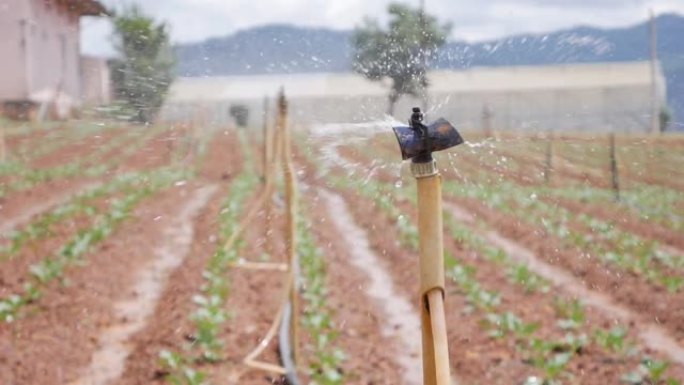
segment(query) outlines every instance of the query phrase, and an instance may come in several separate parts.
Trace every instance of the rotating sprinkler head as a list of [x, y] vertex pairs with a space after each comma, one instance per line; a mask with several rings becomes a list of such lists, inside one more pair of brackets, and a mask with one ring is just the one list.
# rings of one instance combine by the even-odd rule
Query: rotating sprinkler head
[[418, 107], [414, 107], [408, 126], [393, 127], [396, 136], [401, 150], [403, 160], [412, 159], [412, 163], [427, 163], [433, 161], [432, 152], [444, 150], [463, 143], [463, 139], [454, 127], [445, 119], [441, 118], [429, 125], [423, 123], [424, 115]]

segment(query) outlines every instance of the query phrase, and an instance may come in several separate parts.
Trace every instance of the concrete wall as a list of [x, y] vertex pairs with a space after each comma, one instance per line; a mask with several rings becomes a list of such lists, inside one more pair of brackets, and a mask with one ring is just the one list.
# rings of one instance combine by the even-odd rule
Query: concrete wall
[[[460, 128], [479, 128], [483, 126], [483, 110], [488, 109], [492, 128], [504, 130], [570, 130], [574, 131], [595, 130], [646, 131], [650, 126], [651, 104], [650, 70], [647, 62], [629, 63], [590, 64], [535, 67], [486, 68], [463, 71], [438, 71], [430, 74], [430, 85], [428, 119], [444, 117]], [[229, 110], [232, 105], [243, 105], [249, 109], [249, 124], [258, 128], [262, 125], [264, 94], [273, 97], [282, 84], [288, 95], [293, 123], [300, 125], [311, 125], [348, 122], [355, 123], [390, 119], [386, 114], [388, 105], [387, 94], [389, 83], [374, 83], [352, 74], [275, 75], [214, 78], [182, 79], [172, 87], [170, 96], [162, 112], [162, 117], [170, 120], [193, 119], [225, 124], [231, 121]], [[394, 119], [404, 122], [409, 118], [411, 107], [422, 105], [421, 100], [402, 96], [395, 108]], [[666, 93], [664, 78], [659, 74], [659, 103], [664, 102]]]

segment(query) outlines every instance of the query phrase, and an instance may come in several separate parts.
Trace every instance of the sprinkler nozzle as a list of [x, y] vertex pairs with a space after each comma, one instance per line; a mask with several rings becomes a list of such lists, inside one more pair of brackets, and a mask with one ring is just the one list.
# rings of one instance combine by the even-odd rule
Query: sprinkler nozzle
[[424, 116], [419, 107], [414, 107], [409, 122], [409, 126], [392, 127], [396, 135], [401, 151], [403, 160], [411, 159], [415, 163], [423, 163], [432, 161], [432, 152], [444, 150], [463, 143], [463, 139], [454, 127], [446, 119], [441, 118], [429, 125], [423, 123]]

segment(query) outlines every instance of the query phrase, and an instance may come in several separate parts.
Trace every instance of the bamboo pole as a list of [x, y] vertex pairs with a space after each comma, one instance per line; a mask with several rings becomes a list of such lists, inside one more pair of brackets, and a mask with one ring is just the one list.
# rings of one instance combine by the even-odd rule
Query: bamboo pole
[[412, 171], [417, 180], [418, 202], [419, 249], [420, 255], [421, 315], [423, 358], [423, 371], [424, 385], [448, 385], [450, 381], [448, 346], [445, 316], [443, 303], [444, 299], [444, 263], [441, 179], [434, 162], [427, 163], [412, 163]]
[[264, 248], [267, 256], [271, 257], [273, 253], [273, 249], [271, 236], [272, 232], [272, 218], [273, 214], [272, 205], [272, 191], [274, 184], [275, 164], [276, 158], [274, 157], [276, 138], [277, 132], [271, 129], [268, 119], [268, 98], [264, 98], [264, 120], [263, 124], [264, 136], [263, 140], [264, 142], [264, 180], [267, 190], [270, 192], [265, 201], [264, 214], [265, 218], [264, 235]]
[[268, 121], [268, 117], [269, 113], [268, 108], [268, 97], [265, 96], [263, 106], [263, 124], [262, 128], [263, 146], [263, 172], [264, 184], [268, 184], [271, 176], [270, 173], [270, 168], [271, 156], [270, 152], [271, 148], [270, 137], [270, 131]]
[[[282, 319], [283, 311], [283, 305], [279, 309], [266, 334], [258, 346], [253, 350], [244, 358], [243, 363], [247, 366], [257, 369], [275, 373], [282, 375], [286, 374], [286, 369], [278, 365], [257, 361], [256, 358], [263, 352], [270, 342], [275, 336]], [[286, 278], [286, 279], [283, 291], [283, 303], [291, 291], [291, 286], [293, 281], [292, 276], [292, 269]]]
[[5, 162], [7, 157], [6, 143], [5, 138], [5, 132], [4, 128], [0, 127], [0, 162]]
[[291, 140], [289, 126], [287, 121], [288, 117], [288, 105], [283, 90], [281, 90], [278, 101], [279, 127], [282, 152], [282, 169], [285, 181], [286, 219], [286, 254], [289, 260], [291, 269], [293, 270], [290, 300], [292, 309], [291, 316], [291, 329], [292, 355], [295, 363], [299, 362], [298, 341], [298, 331], [299, 327], [298, 323], [299, 303], [297, 294], [298, 290], [296, 276], [296, 271], [298, 264], [296, 250], [297, 245], [296, 232], [296, 222], [297, 202], [295, 174], [291, 160]]
[[618, 168], [616, 156], [615, 133], [611, 132], [609, 135], [609, 145], [610, 143], [609, 157], [611, 173], [611, 183], [614, 194], [615, 201], [620, 201], [620, 190], [619, 181]]

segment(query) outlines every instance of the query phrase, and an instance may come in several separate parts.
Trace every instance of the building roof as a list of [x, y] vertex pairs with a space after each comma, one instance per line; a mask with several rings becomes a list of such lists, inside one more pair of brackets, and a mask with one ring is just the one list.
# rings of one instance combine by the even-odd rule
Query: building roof
[[[431, 93], [497, 92], [506, 91], [530, 91], [621, 87], [649, 85], [651, 81], [649, 62], [569, 64], [544, 66], [490, 67], [473, 68], [466, 70], [443, 70], [433, 71], [428, 74]], [[350, 96], [377, 96], [386, 94], [390, 85], [389, 81], [379, 82], [372, 82], [359, 75], [351, 73], [320, 73], [316, 74], [291, 74], [236, 76], [197, 78], [180, 78], [172, 85], [169, 102], [258, 99], [268, 95], [274, 95], [282, 85], [289, 97]]]
[[65, 5], [70, 11], [75, 12], [80, 16], [96, 16], [109, 15], [110, 13], [106, 8], [100, 1], [94, 0], [57, 0], [57, 2]]

